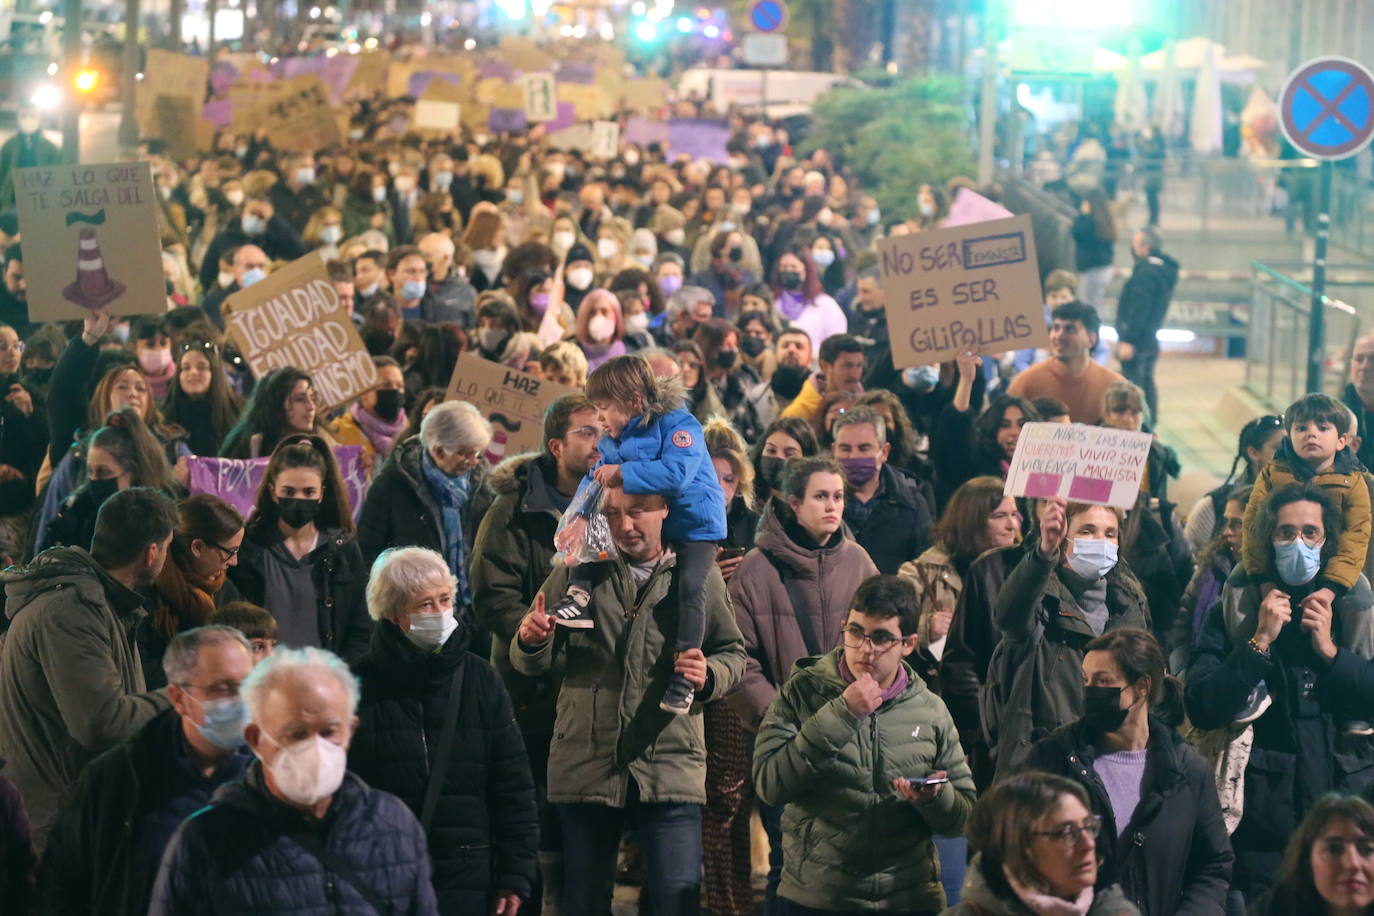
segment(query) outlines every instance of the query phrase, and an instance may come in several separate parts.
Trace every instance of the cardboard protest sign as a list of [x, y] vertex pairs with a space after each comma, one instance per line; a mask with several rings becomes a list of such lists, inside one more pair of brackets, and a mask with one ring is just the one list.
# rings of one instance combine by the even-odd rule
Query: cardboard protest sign
[[593, 157], [600, 159], [607, 160], [615, 157], [619, 151], [619, 140], [620, 132], [618, 123], [614, 121], [597, 121], [592, 124], [591, 145], [590, 152]]
[[668, 123], [668, 140], [670, 157], [674, 158], [684, 153], [695, 159], [704, 159], [719, 164], [728, 163], [727, 145], [731, 132], [728, 122], [710, 119], [686, 118], [673, 118]]
[[154, 112], [155, 135], [165, 141], [173, 158], [183, 160], [195, 156], [200, 150], [209, 149], [213, 143], [215, 126], [203, 117], [198, 103], [194, 98], [184, 95], [159, 95], [156, 101]]
[[[188, 488], [190, 494], [208, 493], [220, 497], [236, 509], [247, 520], [253, 513], [257, 491], [264, 475], [270, 456], [248, 459], [231, 459], [196, 456], [187, 456], [189, 474]], [[361, 459], [362, 445], [333, 446], [355, 523], [359, 517], [369, 481]]]
[[898, 369], [944, 362], [967, 350], [986, 354], [1048, 345], [1031, 219], [1027, 214], [1011, 218], [884, 239], [875, 243], [880, 269], [880, 284], [885, 296], [894, 367]]
[[342, 405], [375, 386], [378, 374], [346, 308], [341, 302], [319, 254], [312, 252], [246, 289], [229, 296], [222, 308], [227, 332], [258, 379], [278, 368], [292, 366], [312, 376], [320, 411]]
[[311, 153], [323, 147], [341, 141], [342, 135], [326, 89], [316, 74], [308, 74], [288, 81], [284, 92], [267, 103], [261, 111], [261, 126], [266, 128], [277, 148]]
[[357, 59], [357, 64], [350, 77], [346, 88], [362, 88], [370, 91], [379, 87], [382, 83], [387, 71], [390, 55], [379, 51], [365, 51], [357, 55], [349, 55]]
[[166, 311], [167, 301], [157, 220], [158, 209], [149, 162], [47, 166], [16, 169], [14, 179], [20, 230], [23, 238], [29, 319], [35, 322], [86, 318], [96, 308], [106, 308], [114, 315], [158, 314]]
[[522, 77], [521, 86], [523, 91], [524, 107], [527, 121], [532, 124], [553, 121], [557, 114], [557, 100], [554, 80], [551, 73], [527, 73]]
[[450, 132], [458, 129], [461, 113], [461, 107], [457, 102], [438, 101], [430, 99], [421, 99], [416, 102], [413, 112], [412, 127], [418, 131], [433, 131]]
[[611, 114], [599, 87], [592, 85], [585, 85], [563, 82], [560, 74], [560, 80], [557, 84], [556, 91], [558, 101], [572, 103], [577, 120], [593, 120]]
[[957, 192], [951, 205], [947, 216], [942, 225], [947, 228], [1012, 217], [1012, 213], [1001, 205], [967, 188], [960, 187]]
[[663, 80], [656, 78], [637, 78], [624, 81], [621, 88], [624, 108], [631, 110], [640, 111], [662, 108], [668, 104], [668, 84]]
[[666, 144], [668, 140], [668, 126], [666, 122], [654, 121], [639, 117], [629, 117], [626, 123], [624, 134], [624, 141], [628, 144], [637, 144], [643, 146], [647, 146], [652, 143]]
[[573, 389], [494, 363], [469, 352], [460, 355], [447, 391], [446, 400], [464, 400], [474, 405], [493, 426], [493, 437], [485, 455], [493, 465], [509, 455], [542, 449], [543, 414], [549, 405], [559, 397], [576, 393]]
[[1027, 423], [1022, 429], [1006, 476], [1005, 495], [1046, 499], [1057, 497], [1070, 501], [1091, 503], [1130, 509], [1136, 502], [1153, 437], [1151, 433], [1126, 431], [1086, 424]]
[[524, 110], [520, 108], [508, 108], [492, 107], [489, 112], [488, 129], [495, 133], [515, 133], [524, 131], [528, 126]]
[[156, 101], [159, 95], [182, 95], [190, 97], [198, 105], [204, 98], [210, 70], [208, 59], [157, 49], [149, 49], [142, 78], [137, 84], [135, 92], [135, 115], [141, 131], [149, 136], [153, 133]]
[[552, 58], [538, 47], [533, 40], [520, 36], [504, 36], [499, 43], [500, 56], [514, 69], [529, 72], [548, 70], [552, 65]]
[[391, 98], [399, 98], [409, 95], [410, 78], [414, 72], [422, 68], [409, 62], [401, 61], [391, 61], [386, 68], [386, 97]]

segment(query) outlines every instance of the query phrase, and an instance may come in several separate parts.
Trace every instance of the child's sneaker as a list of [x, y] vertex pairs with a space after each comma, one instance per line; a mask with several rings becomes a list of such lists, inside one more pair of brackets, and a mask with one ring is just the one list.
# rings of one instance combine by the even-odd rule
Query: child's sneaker
[[557, 625], [577, 629], [588, 629], [594, 627], [594, 622], [588, 610], [590, 595], [587, 591], [576, 586], [570, 586], [568, 592], [550, 611]]
[[1261, 682], [1250, 692], [1245, 705], [1233, 720], [1237, 724], [1248, 724], [1259, 718], [1272, 704], [1272, 700], [1268, 692], [1266, 684]]
[[689, 713], [694, 698], [695, 690], [683, 674], [673, 671], [659, 709], [678, 715], [685, 715]]
[[1360, 720], [1347, 720], [1341, 724], [1341, 732], [1346, 735], [1351, 736], [1359, 736], [1361, 737], [1374, 735], [1374, 724], [1366, 720]]

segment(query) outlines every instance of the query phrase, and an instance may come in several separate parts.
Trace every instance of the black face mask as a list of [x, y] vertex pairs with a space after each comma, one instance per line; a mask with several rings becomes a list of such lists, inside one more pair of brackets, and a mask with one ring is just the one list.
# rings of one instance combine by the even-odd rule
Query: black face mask
[[738, 263], [742, 261], [744, 257], [744, 252], [742, 247], [736, 246], [729, 249], [729, 260], [735, 263]]
[[734, 350], [721, 350], [716, 353], [715, 360], [717, 366], [727, 370], [731, 368], [735, 365], [738, 355], [738, 351]]
[[52, 374], [53, 369], [50, 367], [46, 368], [36, 368], [25, 370], [21, 376], [25, 381], [32, 384], [41, 386], [47, 384]]
[[399, 415], [402, 405], [401, 401], [402, 391], [395, 389], [382, 389], [375, 392], [376, 402], [372, 412], [385, 421], [394, 422]]
[[102, 504], [118, 491], [118, 480], [113, 477], [97, 479], [90, 479], [87, 484], [87, 489], [98, 505]]
[[294, 529], [299, 529], [314, 521], [318, 514], [321, 506], [321, 501], [317, 499], [291, 498], [277, 498], [276, 503], [279, 516], [288, 526]]
[[760, 474], [764, 481], [770, 489], [778, 489], [781, 474], [785, 465], [785, 459], [778, 456], [762, 456], [760, 460]]
[[365, 346], [370, 355], [377, 356], [387, 354], [396, 341], [392, 335], [377, 331], [368, 331], [363, 336]]
[[1085, 686], [1084, 709], [1083, 720], [1087, 725], [1105, 732], [1114, 732], [1121, 728], [1125, 721], [1129, 711], [1120, 707], [1120, 698], [1123, 688], [1100, 686]]
[[761, 338], [749, 337], [745, 337], [740, 344], [740, 349], [751, 359], [756, 359], [764, 352], [767, 347], [767, 341]]
[[784, 271], [779, 274], [779, 281], [782, 287], [786, 290], [795, 292], [801, 288], [804, 282], [804, 274], [793, 271]]
[[770, 387], [775, 394], [784, 399], [791, 400], [799, 394], [809, 374], [806, 368], [792, 366], [784, 363], [778, 365], [770, 381]]

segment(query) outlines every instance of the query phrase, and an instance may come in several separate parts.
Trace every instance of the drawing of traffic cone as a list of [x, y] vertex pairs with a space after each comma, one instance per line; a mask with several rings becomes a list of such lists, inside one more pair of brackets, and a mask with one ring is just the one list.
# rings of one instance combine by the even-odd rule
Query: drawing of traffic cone
[[63, 297], [78, 305], [93, 310], [107, 305], [120, 297], [126, 290], [125, 286], [109, 277], [101, 255], [95, 228], [84, 227], [80, 230], [77, 257], [77, 272], [75, 281], [63, 289]]

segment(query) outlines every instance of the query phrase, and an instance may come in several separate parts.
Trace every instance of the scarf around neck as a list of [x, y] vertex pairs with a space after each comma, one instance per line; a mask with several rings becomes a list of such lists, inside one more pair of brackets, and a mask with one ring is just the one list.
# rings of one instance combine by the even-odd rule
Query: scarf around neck
[[1091, 887], [1085, 888], [1075, 900], [1071, 901], [1049, 894], [1037, 891], [1018, 883], [1009, 870], [1003, 865], [1003, 873], [1009, 885], [1020, 900], [1037, 916], [1086, 916], [1092, 905], [1094, 895]]
[[806, 304], [805, 296], [796, 293], [783, 290], [777, 300], [777, 307], [782, 314], [790, 320], [794, 321], [800, 316]]
[[379, 456], [383, 457], [390, 453], [397, 436], [406, 428], [407, 416], [404, 408], [399, 412], [396, 421], [388, 422], [363, 408], [356, 400], [350, 407], [350, 414], [371, 443]]
[[446, 557], [451, 570], [459, 582], [459, 599], [465, 604], [470, 604], [470, 599], [465, 556], [466, 552], [461, 521], [461, 513], [470, 495], [470, 472], [451, 478], [435, 465], [427, 450], [422, 450], [422, 473], [431, 492], [440, 505]]
[[170, 639], [182, 630], [204, 625], [216, 609], [214, 597], [227, 579], [224, 569], [209, 577], [204, 577], [180, 566], [174, 559], [169, 557], [154, 585], [160, 599], [153, 618], [154, 627]]

